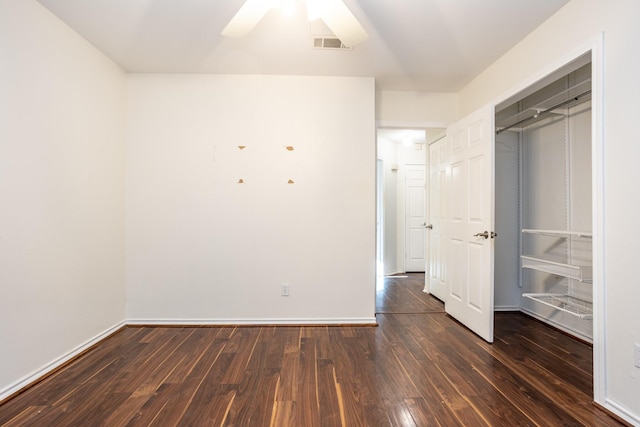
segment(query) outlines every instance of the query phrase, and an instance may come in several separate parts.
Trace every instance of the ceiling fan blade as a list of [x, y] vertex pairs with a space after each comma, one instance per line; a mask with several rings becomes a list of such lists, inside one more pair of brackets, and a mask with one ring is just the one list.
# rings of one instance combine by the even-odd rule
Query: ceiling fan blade
[[351, 47], [367, 39], [368, 35], [365, 30], [361, 25], [342, 0], [331, 0], [329, 5], [321, 16], [323, 20], [336, 37], [340, 39], [345, 46]]
[[223, 30], [221, 34], [224, 36], [235, 37], [241, 37], [246, 36], [273, 6], [273, 1], [257, 0], [246, 0], [242, 6]]

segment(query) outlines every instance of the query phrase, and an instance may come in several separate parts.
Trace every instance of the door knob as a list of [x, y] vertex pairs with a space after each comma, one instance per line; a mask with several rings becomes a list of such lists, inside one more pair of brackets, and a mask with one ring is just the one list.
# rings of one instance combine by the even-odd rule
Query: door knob
[[429, 230], [433, 229], [433, 225], [432, 224], [426, 225], [426, 222], [425, 224], [425, 228], [427, 229], [431, 229]]
[[489, 232], [487, 231], [483, 231], [485, 232], [475, 234], [474, 237], [484, 237], [486, 239], [490, 238], [489, 237]]

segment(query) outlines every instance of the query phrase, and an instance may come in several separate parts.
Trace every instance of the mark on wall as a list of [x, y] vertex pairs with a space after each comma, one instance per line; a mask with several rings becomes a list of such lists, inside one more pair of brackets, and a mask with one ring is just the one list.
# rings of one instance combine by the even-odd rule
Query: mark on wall
[[[291, 145], [286, 145], [284, 146], [283, 146], [287, 151], [292, 152], [295, 150], [295, 147]], [[246, 183], [244, 178], [239, 178], [234, 182], [237, 184], [244, 184]], [[248, 147], [245, 145], [237, 145], [236, 147], [241, 151], [245, 150]], [[214, 146], [213, 149], [213, 162], [216, 162], [216, 153], [216, 146]], [[287, 184], [295, 184], [295, 183], [294, 179], [288, 179]], [[236, 170], [236, 173], [240, 172], [241, 173], [243, 172], [239, 170]]]

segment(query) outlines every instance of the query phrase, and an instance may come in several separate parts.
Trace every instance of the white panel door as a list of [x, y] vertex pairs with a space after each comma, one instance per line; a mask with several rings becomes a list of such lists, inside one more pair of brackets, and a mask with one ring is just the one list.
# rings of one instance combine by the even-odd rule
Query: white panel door
[[448, 153], [447, 138], [445, 137], [429, 145], [429, 189], [429, 226], [427, 232], [429, 236], [429, 254], [428, 273], [425, 277], [425, 286], [429, 293], [446, 302], [448, 291], [446, 277], [446, 262], [448, 251], [448, 229], [447, 217], [448, 205], [447, 201], [448, 165]]
[[493, 107], [488, 106], [477, 111], [448, 128], [450, 179], [447, 188], [449, 196], [448, 229], [448, 242], [447, 279], [449, 292], [445, 301], [445, 311], [451, 315], [488, 342], [493, 342], [494, 286], [493, 278], [494, 230], [494, 151], [495, 139], [493, 129]]
[[406, 230], [405, 241], [405, 271], [414, 272], [424, 272], [426, 265], [426, 205], [426, 165], [406, 165], [406, 175], [405, 209], [406, 217], [405, 226]]

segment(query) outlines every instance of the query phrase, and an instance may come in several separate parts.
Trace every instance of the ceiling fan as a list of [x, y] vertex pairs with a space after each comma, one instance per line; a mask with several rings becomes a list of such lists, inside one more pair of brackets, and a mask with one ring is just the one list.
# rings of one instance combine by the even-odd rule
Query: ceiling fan
[[[306, 7], [309, 20], [322, 19], [336, 37], [340, 39], [345, 46], [352, 47], [368, 38], [367, 33], [342, 0], [302, 0]], [[223, 30], [221, 35], [232, 37], [242, 37], [248, 34], [254, 27], [271, 9], [279, 7], [288, 0], [246, 0], [242, 6]]]

